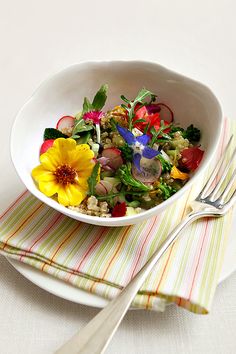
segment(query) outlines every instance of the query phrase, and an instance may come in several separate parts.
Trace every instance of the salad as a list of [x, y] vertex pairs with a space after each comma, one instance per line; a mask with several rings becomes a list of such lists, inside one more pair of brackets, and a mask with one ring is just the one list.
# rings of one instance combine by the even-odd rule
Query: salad
[[192, 124], [185, 129], [174, 122], [174, 115], [170, 107], [159, 101], [156, 94], [144, 88], [140, 90], [135, 98], [129, 99], [121, 94], [122, 103], [105, 112], [104, 108], [107, 98], [108, 85], [102, 85], [91, 101], [85, 96], [81, 111], [74, 116], [64, 116], [58, 120], [56, 127], [46, 128], [43, 135], [43, 140], [40, 150], [40, 164], [32, 170], [32, 176], [38, 186], [39, 190], [47, 196], [55, 199], [59, 203], [71, 209], [91, 216], [108, 217], [119, 217], [136, 214], [160, 204], [179, 190], [188, 180], [192, 172], [197, 169], [205, 152], [199, 147], [201, 134], [199, 129]]

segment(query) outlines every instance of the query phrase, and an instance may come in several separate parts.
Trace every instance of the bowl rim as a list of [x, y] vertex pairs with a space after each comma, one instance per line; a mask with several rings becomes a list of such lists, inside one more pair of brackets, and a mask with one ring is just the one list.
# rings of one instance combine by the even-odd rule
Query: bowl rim
[[[170, 69], [155, 61], [145, 60], [119, 59], [115, 60], [92, 60], [75, 62], [60, 69], [49, 75], [39, 83], [37, 87], [17, 112], [11, 129], [10, 138], [10, 154], [13, 165], [17, 174], [30, 193], [47, 205], [70, 217], [86, 223], [105, 226], [122, 226], [135, 224], [139, 218], [142, 221], [157, 215], [177, 200], [190, 189], [196, 179], [207, 169], [215, 154], [220, 141], [220, 137], [223, 129], [223, 123], [224, 123], [222, 106], [219, 100], [209, 86], [197, 80], [187, 76], [174, 70]], [[207, 90], [215, 101], [218, 106], [219, 111], [220, 121], [217, 131], [214, 132], [216, 137], [214, 146], [212, 146], [212, 152], [204, 161], [204, 165], [198, 169], [188, 182], [188, 183], [172, 196], [158, 205], [135, 215], [119, 217], [120, 218], [110, 217], [110, 218], [86, 215], [70, 209], [60, 204], [51, 198], [46, 196], [35, 187], [35, 189], [28, 186], [16, 165], [14, 157], [14, 147], [13, 138], [20, 115], [25, 108], [37, 95], [41, 88], [57, 76], [70, 71], [79, 66], [117, 64], [132, 64], [156, 66], [165, 71], [191, 81], [194, 84], [196, 84]]]

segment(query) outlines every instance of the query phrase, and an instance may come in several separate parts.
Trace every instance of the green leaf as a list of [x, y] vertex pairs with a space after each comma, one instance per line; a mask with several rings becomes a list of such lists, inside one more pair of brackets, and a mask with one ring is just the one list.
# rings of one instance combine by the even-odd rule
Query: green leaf
[[47, 140], [61, 138], [68, 138], [68, 135], [63, 134], [62, 132], [56, 129], [52, 128], [46, 128], [44, 132], [44, 140]]
[[116, 126], [117, 124], [115, 120], [113, 119], [115, 118], [111, 118], [110, 121], [112, 131], [116, 131], [117, 130]]
[[146, 97], [155, 95], [151, 92], [152, 91], [147, 90], [144, 88], [140, 90], [134, 101], [134, 102], [138, 102], [143, 103], [143, 101]]
[[132, 130], [133, 126], [133, 119], [135, 115], [134, 110], [137, 103], [140, 103], [141, 105], [145, 105], [145, 98], [148, 98], [146, 97], [151, 96], [151, 99], [153, 99], [154, 95], [151, 91], [147, 90], [144, 88], [142, 88], [138, 93], [138, 94], [134, 100], [133, 101], [129, 100], [123, 95], [121, 95], [121, 99], [128, 104], [127, 105], [126, 107], [124, 104], [121, 104], [121, 108], [122, 106], [128, 113], [128, 126], [129, 130]]
[[82, 118], [82, 112], [81, 111], [79, 112], [75, 115], [75, 117], [77, 120], [81, 118]]
[[122, 153], [122, 157], [127, 161], [128, 161], [132, 162], [133, 158], [133, 150], [126, 142], [124, 145], [119, 147], [119, 148]]
[[152, 94], [150, 100], [151, 101], [147, 104], [151, 104], [156, 101], [157, 95], [153, 94]]
[[172, 124], [166, 125], [165, 125], [163, 120], [162, 119], [160, 128], [158, 130], [154, 129], [154, 127], [151, 128], [152, 137], [151, 141], [149, 145], [152, 146], [153, 146], [156, 141], [161, 143], [160, 138], [163, 138], [167, 140], [167, 141], [172, 139], [171, 138], [168, 134], [164, 133], [164, 131], [172, 126]]
[[165, 172], [170, 172], [172, 168], [172, 164], [168, 161], [160, 154], [156, 156], [156, 160], [157, 159], [161, 162], [162, 168], [162, 174], [167, 173]]
[[84, 100], [83, 104], [83, 108], [81, 116], [84, 114], [93, 110], [93, 105], [92, 105], [87, 97], [85, 97]]
[[150, 126], [150, 122], [147, 122], [149, 123], [145, 126], [144, 130], [144, 134], [146, 134], [148, 131]]
[[92, 104], [93, 110], [98, 111], [100, 111], [103, 107], [105, 104], [107, 98], [107, 94], [108, 86], [107, 84], [103, 85], [102, 85], [98, 92], [96, 94], [93, 100]]
[[139, 120], [135, 120], [135, 124], [145, 122], [147, 121], [144, 119], [137, 119]]
[[89, 178], [88, 179], [89, 193], [87, 194], [92, 195], [96, 194], [95, 193], [95, 187], [97, 183], [97, 179], [100, 165], [99, 163], [96, 163]]
[[125, 102], [129, 104], [130, 101], [123, 95], [121, 95], [120, 98]]
[[150, 130], [151, 134], [155, 135], [157, 131], [156, 131], [155, 127], [151, 127], [151, 129]]
[[77, 140], [77, 144], [87, 144], [89, 139], [91, 138], [91, 131], [85, 131], [87, 132], [83, 132], [79, 135], [77, 134], [72, 135], [71, 137], [72, 139], [76, 139]]
[[86, 124], [83, 118], [78, 118], [80, 119], [76, 119], [74, 127], [72, 134], [73, 136], [78, 134], [79, 136], [81, 132], [89, 131], [93, 129], [93, 126], [89, 124]]
[[77, 141], [78, 144], [87, 144], [89, 140], [91, 137], [91, 131], [87, 131], [87, 132], [82, 133]]
[[118, 169], [117, 174], [124, 185], [132, 187], [136, 189], [140, 192], [145, 192], [150, 191], [150, 188], [146, 185], [141, 182], [142, 181], [137, 180], [132, 176], [131, 169], [131, 163], [127, 161], [126, 165], [123, 165]]
[[75, 134], [70, 137], [73, 139], [79, 139], [80, 137], [80, 135]]

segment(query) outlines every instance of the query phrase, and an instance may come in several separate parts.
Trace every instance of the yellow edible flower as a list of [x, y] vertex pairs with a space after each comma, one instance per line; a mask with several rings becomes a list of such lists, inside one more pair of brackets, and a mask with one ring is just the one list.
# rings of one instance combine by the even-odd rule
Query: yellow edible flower
[[186, 173], [181, 172], [176, 166], [173, 166], [171, 170], [170, 177], [173, 177], [171, 178], [176, 179], [185, 180], [189, 178], [189, 175]]
[[75, 140], [70, 138], [67, 139], [59, 138], [54, 141], [53, 146], [40, 156], [40, 162], [41, 164], [32, 170], [32, 176], [37, 183], [40, 191], [49, 197], [56, 195], [59, 203], [65, 206], [77, 206], [83, 201], [87, 194], [88, 188], [87, 180], [91, 175], [94, 165], [93, 156], [94, 158], [94, 153], [87, 144], [83, 144], [77, 145]]

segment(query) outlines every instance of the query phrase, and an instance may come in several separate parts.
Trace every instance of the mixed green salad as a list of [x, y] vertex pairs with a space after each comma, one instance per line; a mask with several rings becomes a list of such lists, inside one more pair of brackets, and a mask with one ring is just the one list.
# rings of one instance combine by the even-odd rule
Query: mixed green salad
[[103, 217], [118, 217], [136, 214], [160, 204], [179, 190], [188, 180], [191, 174], [199, 165], [203, 156], [204, 152], [199, 145], [201, 134], [199, 128], [191, 124], [186, 128], [181, 127], [175, 122], [173, 110], [165, 103], [160, 101], [156, 94], [144, 88], [140, 90], [135, 98], [128, 98], [121, 94], [121, 104], [108, 111], [103, 111], [107, 98], [108, 86], [103, 84], [91, 101], [85, 96], [81, 111], [74, 116], [64, 116], [59, 119], [55, 128], [51, 127], [45, 129], [40, 154], [40, 164], [32, 170], [32, 176], [42, 193], [57, 200], [60, 204], [84, 214]]

